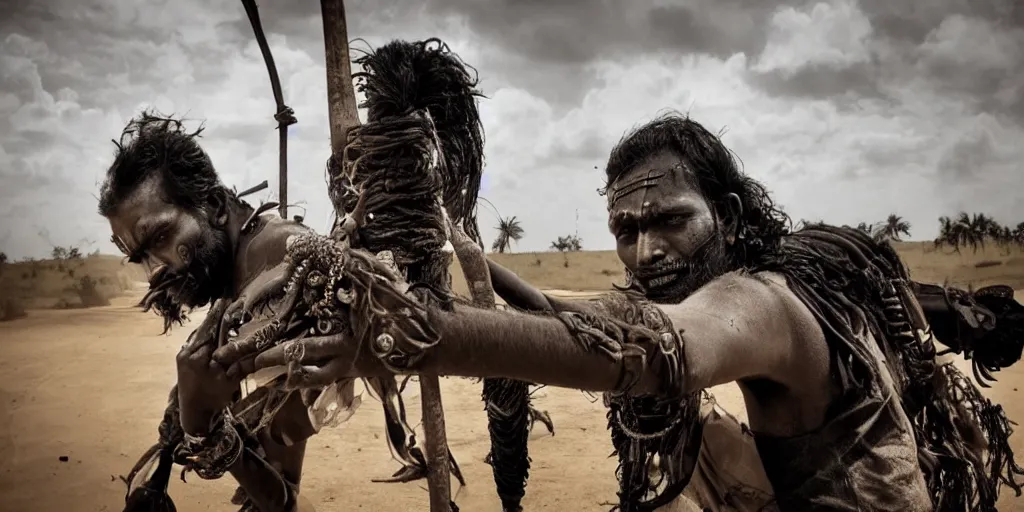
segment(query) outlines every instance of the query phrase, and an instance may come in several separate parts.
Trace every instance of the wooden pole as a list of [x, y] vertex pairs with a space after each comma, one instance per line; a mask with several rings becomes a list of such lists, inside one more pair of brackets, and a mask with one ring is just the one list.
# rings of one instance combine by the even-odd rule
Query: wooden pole
[[287, 188], [288, 190], [287, 181], [288, 172], [287, 165], [287, 147], [288, 131], [286, 127], [279, 128], [279, 213], [282, 219], [287, 219]]
[[[352, 79], [351, 65], [345, 12], [343, 0], [321, 0], [324, 33], [331, 143], [332, 153], [337, 162], [342, 162], [348, 130], [360, 124]], [[422, 410], [422, 421], [424, 430], [431, 512], [450, 512], [451, 505], [450, 492], [450, 470], [443, 409], [438, 375], [420, 375]]]
[[287, 161], [287, 150], [288, 126], [296, 122], [293, 111], [284, 102], [282, 89], [275, 63], [261, 24], [255, 0], [241, 0], [248, 16], [267, 68], [277, 109], [274, 117], [278, 122], [279, 140], [279, 212], [282, 218], [287, 218], [287, 178], [288, 174]]
[[325, 62], [327, 73], [327, 90], [331, 145], [332, 153], [340, 163], [347, 141], [347, 133], [349, 129], [360, 125], [354, 88], [351, 77], [352, 73], [347, 31], [347, 24], [343, 0], [321, 0], [325, 47]]

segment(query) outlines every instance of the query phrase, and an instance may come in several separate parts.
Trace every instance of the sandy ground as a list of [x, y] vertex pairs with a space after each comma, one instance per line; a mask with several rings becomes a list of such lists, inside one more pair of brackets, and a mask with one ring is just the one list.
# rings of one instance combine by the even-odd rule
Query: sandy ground
[[[130, 307], [132, 300], [126, 297], [105, 308], [64, 311], [32, 311], [27, 318], [0, 325], [0, 511], [121, 511], [124, 488], [117, 475], [126, 474], [136, 459], [155, 439], [167, 392], [173, 384], [173, 358], [189, 329], [188, 325], [162, 337], [157, 319]], [[614, 497], [613, 460], [601, 402], [576, 391], [547, 388], [535, 393], [535, 404], [551, 413], [557, 428], [553, 438], [540, 425], [531, 438], [532, 473], [524, 505], [528, 511], [606, 511]], [[370, 478], [389, 476], [397, 468], [382, 437], [383, 414], [377, 402], [370, 398], [347, 424], [323, 432], [311, 441], [302, 493], [321, 511], [363, 510], [372, 511], [427, 510], [427, 493], [423, 484], [372, 484]], [[478, 383], [461, 379], [442, 379], [450, 444], [467, 477], [468, 486], [458, 491], [457, 501], [464, 511], [500, 511], [489, 467], [482, 462], [489, 445]], [[192, 476], [187, 484], [173, 478], [171, 491], [180, 512], [237, 510], [228, 501], [234, 488], [231, 478], [206, 482]], [[1017, 388], [1024, 384], [1024, 367], [1001, 372], [1001, 380], [988, 394], [1006, 406], [1011, 419], [1024, 420], [1024, 403]], [[715, 394], [730, 411], [743, 407], [735, 387], [722, 387]], [[1024, 510], [1024, 499], [1008, 495], [1000, 502], [1000, 510]], [[1024, 432], [1013, 440], [1015, 449], [1024, 459]], [[418, 395], [408, 399], [418, 404]]]

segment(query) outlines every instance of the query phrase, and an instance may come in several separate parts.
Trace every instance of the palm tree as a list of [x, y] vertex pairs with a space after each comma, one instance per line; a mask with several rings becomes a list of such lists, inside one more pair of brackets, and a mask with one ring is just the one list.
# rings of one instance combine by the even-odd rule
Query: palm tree
[[510, 249], [512, 242], [518, 242], [524, 235], [524, 231], [517, 220], [516, 215], [508, 218], [499, 218], [499, 224], [496, 228], [499, 234], [492, 245], [492, 251], [500, 253], [504, 253]]
[[1009, 226], [1000, 226], [998, 230], [994, 230], [993, 235], [996, 244], [1007, 254], [1009, 253], [1013, 244], [1014, 244], [1013, 231]]
[[954, 224], [955, 224], [951, 218], [947, 216], [940, 216], [938, 220], [940, 225], [940, 232], [934, 241], [934, 245], [936, 249], [944, 245], [949, 245], [954, 248], [955, 251], [959, 252], [959, 245], [957, 238], [954, 234]]
[[1024, 249], [1024, 222], [1020, 222], [1011, 232], [1011, 241]]
[[904, 220], [899, 216], [895, 214], [890, 214], [887, 218], [885, 222], [880, 225], [877, 229], [877, 237], [897, 241], [901, 241], [901, 235], [910, 236], [910, 223]]
[[978, 213], [974, 214], [968, 218], [967, 213], [961, 212], [960, 221], [962, 224], [966, 220], [967, 227], [970, 231], [974, 242], [972, 246], [975, 253], [979, 246], [984, 249], [986, 238], [991, 238], [999, 227], [997, 223], [990, 217], [983, 213]]
[[988, 228], [989, 219], [983, 214], [977, 214], [972, 217], [965, 212], [960, 212], [956, 219], [944, 216], [939, 218], [940, 226], [940, 236], [935, 240], [935, 246], [949, 245], [955, 252], [959, 252], [961, 248], [970, 246], [975, 253], [979, 246], [984, 247], [985, 232]]

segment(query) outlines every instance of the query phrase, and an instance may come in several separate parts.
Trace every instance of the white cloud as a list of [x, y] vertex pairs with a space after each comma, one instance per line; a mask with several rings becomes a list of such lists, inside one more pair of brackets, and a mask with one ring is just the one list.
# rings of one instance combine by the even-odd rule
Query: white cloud
[[754, 69], [760, 72], [777, 70], [785, 72], [792, 72], [809, 65], [822, 65], [839, 68], [844, 68], [854, 64], [866, 62], [870, 59], [870, 38], [872, 31], [869, 20], [853, 0], [838, 0], [833, 2], [819, 2], [805, 8], [783, 7], [776, 11], [772, 18], [768, 42]]

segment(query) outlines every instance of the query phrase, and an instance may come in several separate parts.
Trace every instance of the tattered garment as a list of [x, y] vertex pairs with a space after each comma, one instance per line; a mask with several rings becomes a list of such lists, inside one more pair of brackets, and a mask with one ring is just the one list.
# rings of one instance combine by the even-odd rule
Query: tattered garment
[[[976, 387], [951, 364], [937, 365], [935, 346], [927, 326], [910, 318], [915, 299], [905, 291], [910, 278], [894, 250], [853, 229], [816, 226], [785, 237], [780, 250], [749, 270], [775, 272], [784, 276], [791, 291], [807, 306], [821, 325], [832, 355], [832, 376], [840, 392], [822, 428], [802, 436], [784, 439], [754, 434], [764, 466], [782, 510], [994, 510], [1001, 482], [1013, 485], [1022, 471], [1015, 463], [1007, 441], [1011, 430], [1002, 409], [980, 395]], [[974, 437], [981, 431], [985, 445], [981, 446]]]

